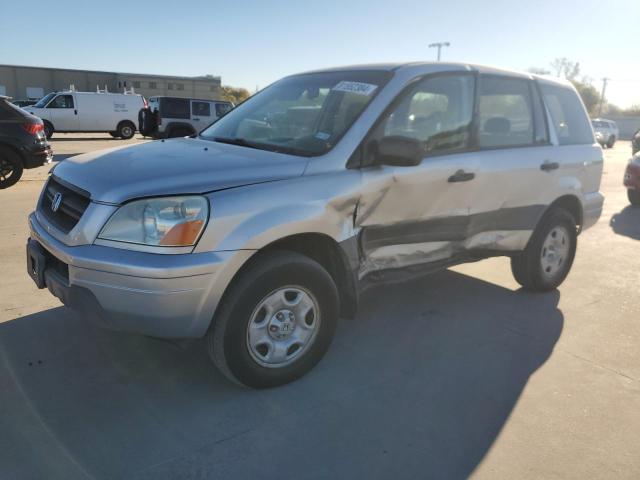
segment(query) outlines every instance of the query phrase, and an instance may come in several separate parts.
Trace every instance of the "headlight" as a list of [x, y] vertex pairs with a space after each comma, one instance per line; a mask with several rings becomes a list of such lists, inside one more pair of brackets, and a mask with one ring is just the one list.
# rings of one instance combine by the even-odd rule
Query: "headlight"
[[99, 239], [153, 246], [172, 247], [181, 247], [195, 245], [206, 224], [209, 213], [209, 205], [206, 197], [196, 196], [183, 196], [179, 197], [153, 198], [134, 201], [121, 206], [112, 216], [103, 228], [99, 235]]

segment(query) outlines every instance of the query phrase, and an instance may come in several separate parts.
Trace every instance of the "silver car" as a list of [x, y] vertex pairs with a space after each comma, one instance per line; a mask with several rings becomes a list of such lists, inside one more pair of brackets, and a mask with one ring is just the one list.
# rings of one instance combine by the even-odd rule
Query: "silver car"
[[574, 88], [566, 82], [465, 64], [415, 63], [350, 67], [312, 72], [283, 78], [234, 109], [195, 138], [181, 138], [77, 156], [60, 163], [54, 169], [29, 220], [31, 235], [27, 247], [27, 270], [39, 287], [48, 289], [64, 303], [105, 327], [160, 337], [192, 338], [205, 336], [213, 363], [231, 380], [250, 387], [269, 387], [292, 381], [309, 371], [328, 350], [339, 318], [355, 315], [363, 290], [373, 285], [404, 280], [456, 264], [497, 256], [510, 256], [514, 277], [526, 290], [554, 290], [568, 275], [575, 255], [577, 234], [598, 221], [604, 200], [599, 191], [603, 161], [585, 110]]
[[612, 148], [619, 137], [619, 130], [617, 124], [613, 121], [599, 118], [592, 120], [592, 125], [595, 133], [596, 139], [602, 147], [607, 146], [607, 148]]

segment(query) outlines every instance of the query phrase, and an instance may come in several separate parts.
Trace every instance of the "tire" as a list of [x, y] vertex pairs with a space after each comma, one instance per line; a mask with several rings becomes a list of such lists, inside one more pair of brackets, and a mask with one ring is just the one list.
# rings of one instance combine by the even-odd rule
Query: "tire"
[[[241, 385], [253, 388], [268, 388], [292, 382], [310, 371], [326, 353], [334, 335], [339, 314], [339, 299], [336, 286], [330, 274], [319, 264], [306, 256], [291, 251], [275, 251], [261, 254], [234, 280], [220, 305], [207, 335], [208, 352], [215, 365], [230, 380]], [[313, 313], [305, 313], [305, 306], [312, 306]], [[301, 343], [296, 348], [295, 341]]]
[[640, 206], [640, 191], [633, 189], [627, 189], [627, 194], [629, 202], [634, 206]]
[[189, 130], [185, 128], [181, 127], [177, 127], [170, 130], [169, 135], [168, 133], [167, 138], [180, 138], [188, 136], [192, 134], [193, 133]]
[[116, 132], [117, 136], [125, 140], [132, 139], [136, 131], [135, 126], [132, 122], [128, 121], [122, 121], [118, 126]]
[[114, 131], [110, 132], [108, 132], [111, 137], [115, 138], [119, 138], [118, 132]]
[[609, 148], [613, 148], [615, 144], [616, 140], [615, 136], [611, 136], [608, 141], [607, 143], [607, 147]]
[[45, 136], [47, 139], [51, 139], [53, 135], [54, 131], [54, 129], [53, 125], [49, 122], [45, 120], [43, 123], [44, 123], [44, 130]]
[[570, 270], [574, 259], [577, 245], [577, 235], [576, 222], [573, 216], [565, 210], [559, 208], [549, 211], [543, 218], [534, 232], [526, 248], [522, 253], [511, 258], [511, 267], [515, 280], [528, 291], [543, 292], [555, 289], [564, 281]]
[[12, 186], [18, 182], [23, 173], [23, 165], [21, 159], [17, 153], [5, 147], [0, 147], [0, 189], [4, 189]]

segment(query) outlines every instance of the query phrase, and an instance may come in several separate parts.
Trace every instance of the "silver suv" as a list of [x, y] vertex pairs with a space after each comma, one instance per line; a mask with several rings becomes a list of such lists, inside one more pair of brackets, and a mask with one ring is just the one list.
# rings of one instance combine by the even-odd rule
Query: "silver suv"
[[597, 142], [603, 147], [613, 148], [617, 139], [619, 138], [619, 130], [617, 124], [613, 121], [599, 118], [592, 120], [592, 124], [595, 134]]
[[27, 250], [28, 271], [37, 285], [106, 327], [153, 336], [190, 338], [206, 336], [211, 359], [228, 378], [250, 387], [268, 387], [289, 382], [308, 372], [328, 350], [339, 318], [354, 316], [363, 290], [372, 285], [402, 280], [456, 264], [497, 256], [509, 256], [514, 277], [526, 289], [543, 292], [557, 288], [569, 273], [576, 250], [576, 236], [599, 219], [604, 199], [599, 190], [604, 160], [581, 101], [570, 83], [466, 64], [414, 63], [341, 68], [290, 76], [273, 84], [221, 118], [195, 138], [174, 139], [73, 157], [56, 165], [29, 220], [31, 232]]

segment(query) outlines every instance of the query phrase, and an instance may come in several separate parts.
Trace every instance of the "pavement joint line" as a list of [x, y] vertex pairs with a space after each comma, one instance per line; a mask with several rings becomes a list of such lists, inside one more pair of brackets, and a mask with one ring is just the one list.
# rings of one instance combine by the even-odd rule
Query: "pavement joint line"
[[[234, 439], [242, 436], [255, 430], [255, 428], [249, 428], [244, 430], [220, 439], [210, 442], [204, 444], [196, 448], [195, 451], [198, 451], [208, 447], [223, 443]], [[182, 453], [170, 458], [152, 465], [150, 465], [134, 471], [129, 473], [135, 475], [139, 474], [172, 462], [186, 457], [189, 455], [193, 454], [193, 450], [191, 453]]]
[[611, 372], [635, 382], [640, 382], [640, 379], [635, 378], [619, 371], [610, 367], [608, 367], [599, 363], [582, 356], [574, 353], [565, 349], [559, 348], [558, 351], [565, 353], [578, 359], [586, 362], [592, 365]]

